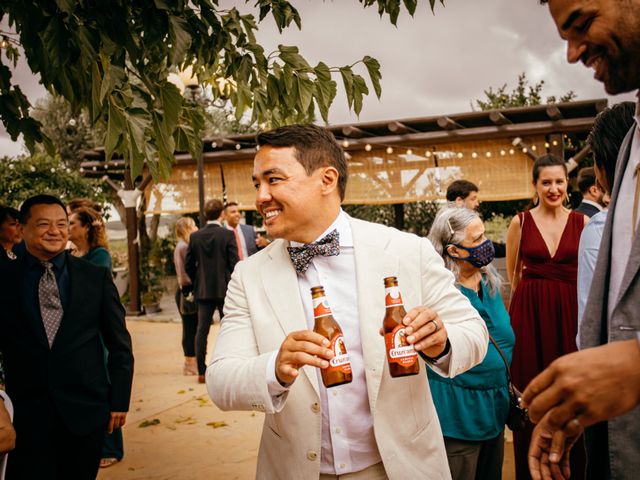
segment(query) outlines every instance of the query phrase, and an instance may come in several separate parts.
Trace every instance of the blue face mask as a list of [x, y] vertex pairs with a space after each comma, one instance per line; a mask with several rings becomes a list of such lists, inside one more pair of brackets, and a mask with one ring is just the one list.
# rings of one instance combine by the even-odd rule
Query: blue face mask
[[458, 244], [453, 244], [458, 248], [466, 251], [470, 254], [466, 258], [450, 256], [447, 250], [447, 255], [454, 259], [466, 261], [478, 268], [481, 268], [490, 264], [493, 260], [495, 256], [495, 250], [492, 241], [487, 239], [478, 246], [469, 248]]

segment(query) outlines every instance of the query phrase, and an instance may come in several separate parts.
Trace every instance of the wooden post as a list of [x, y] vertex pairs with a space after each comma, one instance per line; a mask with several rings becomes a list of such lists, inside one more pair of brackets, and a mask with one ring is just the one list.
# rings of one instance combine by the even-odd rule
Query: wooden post
[[399, 230], [403, 231], [405, 226], [404, 223], [404, 204], [400, 203], [401, 204], [394, 204], [394, 213], [395, 217], [394, 226]]
[[202, 229], [206, 224], [206, 220], [204, 210], [205, 199], [204, 186], [204, 162], [203, 158], [204, 152], [204, 141], [196, 159], [197, 164], [198, 186], [199, 219], [199, 225]]
[[130, 169], [126, 166], [124, 176], [124, 189], [119, 186], [105, 175], [103, 179], [111, 188], [115, 190], [122, 201], [125, 208], [125, 222], [127, 233], [128, 261], [129, 277], [129, 302], [126, 306], [126, 314], [136, 316], [144, 314], [141, 307], [140, 294], [139, 253], [138, 242], [137, 219], [136, 209], [137, 201], [139, 197], [152, 180], [152, 176], [149, 173], [135, 189], [132, 181]]

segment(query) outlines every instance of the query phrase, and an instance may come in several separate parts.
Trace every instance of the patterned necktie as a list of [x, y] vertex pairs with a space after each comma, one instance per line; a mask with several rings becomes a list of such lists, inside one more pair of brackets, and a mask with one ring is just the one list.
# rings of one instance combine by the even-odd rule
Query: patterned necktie
[[297, 273], [302, 273], [306, 272], [313, 257], [317, 255], [328, 256], [336, 256], [340, 254], [339, 241], [339, 232], [335, 229], [318, 241], [310, 244], [306, 244], [299, 247], [288, 247], [289, 254]]
[[53, 270], [53, 264], [49, 262], [41, 262], [44, 269], [44, 273], [40, 279], [38, 292], [41, 316], [50, 348], [51, 347], [61, 323], [63, 311], [58, 288]]

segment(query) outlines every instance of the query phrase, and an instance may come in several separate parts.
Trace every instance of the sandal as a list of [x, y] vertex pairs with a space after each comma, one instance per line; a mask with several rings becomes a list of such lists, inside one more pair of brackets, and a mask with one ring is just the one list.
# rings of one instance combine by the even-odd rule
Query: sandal
[[107, 468], [114, 465], [119, 462], [119, 459], [111, 457], [112, 458], [102, 458], [100, 461], [100, 468]]

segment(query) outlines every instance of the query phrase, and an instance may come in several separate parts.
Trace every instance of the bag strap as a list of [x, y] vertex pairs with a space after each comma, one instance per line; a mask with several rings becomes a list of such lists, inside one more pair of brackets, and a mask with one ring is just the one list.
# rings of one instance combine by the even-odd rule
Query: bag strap
[[516, 273], [518, 272], [518, 267], [520, 259], [520, 253], [521, 245], [523, 230], [525, 216], [525, 212], [521, 212], [517, 214], [520, 219], [521, 226], [521, 230], [517, 248], [516, 253], [516, 259], [515, 263], [512, 277], [512, 281], [510, 284], [510, 298], [512, 298], [514, 291], [513, 285], [513, 281], [516, 277]]
[[489, 333], [489, 338], [500, 355], [504, 363], [506, 369], [508, 381], [510, 385], [512, 383], [511, 378], [510, 372], [510, 368], [506, 358], [504, 354], [493, 337]]

